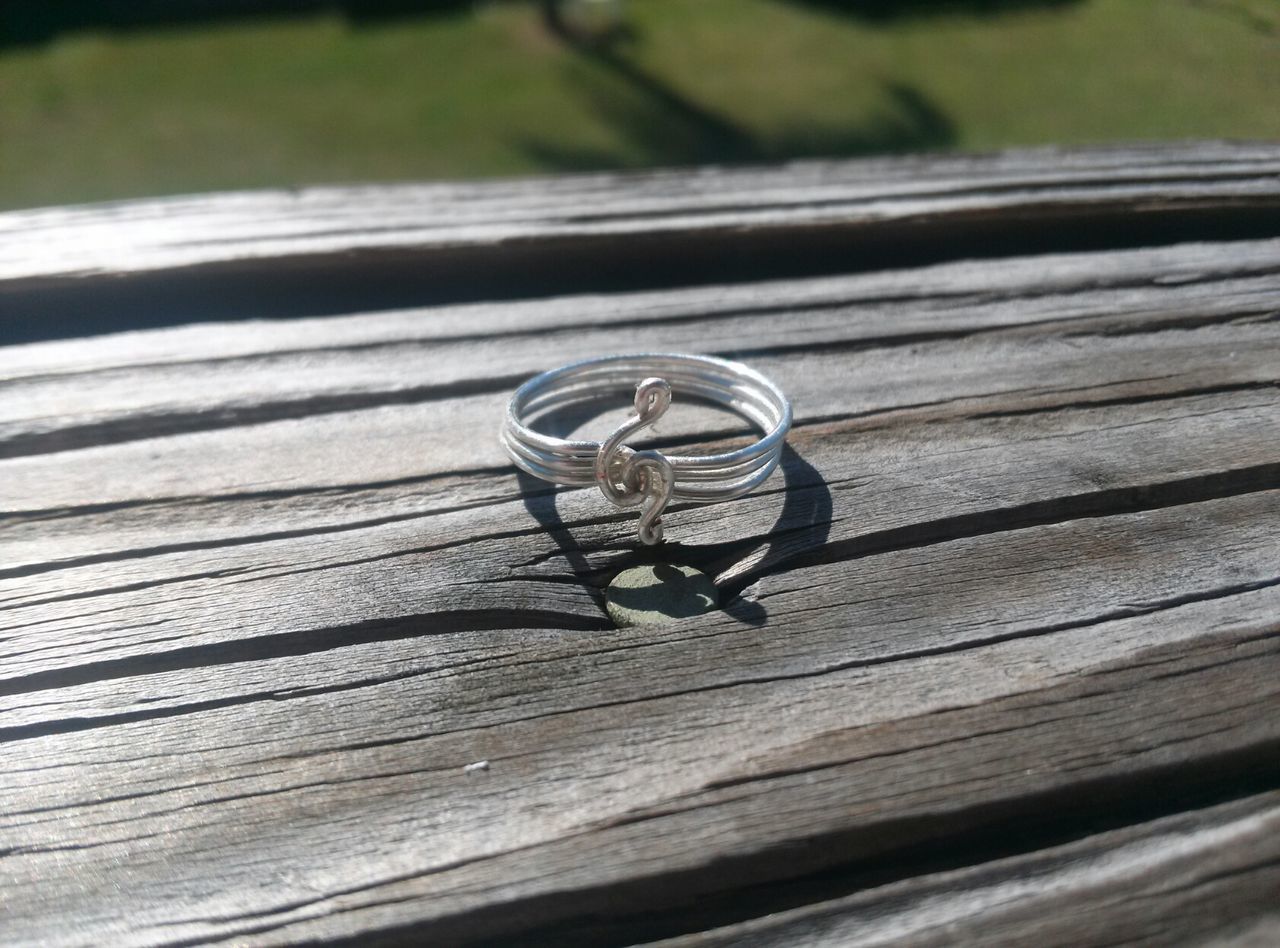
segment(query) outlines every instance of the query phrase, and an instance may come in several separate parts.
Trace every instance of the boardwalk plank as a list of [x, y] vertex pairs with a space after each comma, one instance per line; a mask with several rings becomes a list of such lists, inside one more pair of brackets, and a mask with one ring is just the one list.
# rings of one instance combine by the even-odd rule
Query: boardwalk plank
[[[0, 362], [0, 933], [8, 943], [431, 942], [761, 944], [1265, 941], [1274, 931], [1280, 728], [1280, 153], [1274, 146], [1204, 144], [1169, 148], [1033, 152], [481, 184], [230, 195], [0, 215], [0, 309], [13, 329]], [[779, 380], [796, 404], [784, 470], [754, 495], [721, 507], [672, 509], [663, 556], [703, 568], [719, 584], [724, 610], [655, 628], [614, 630], [600, 604], [609, 577], [638, 559], [631, 520], [589, 490], [560, 490], [516, 476], [495, 441], [505, 397], [528, 374], [578, 356], [638, 350], [703, 350], [744, 358]], [[742, 427], [707, 408], [679, 404], [653, 441], [704, 449], [738, 443]], [[252, 279], [270, 289], [262, 311], [227, 309]], [[418, 267], [423, 275], [382, 296], [370, 286]], [[567, 253], [564, 272], [531, 276], [530, 266]], [[160, 302], [118, 333], [142, 293]], [[569, 422], [595, 432], [622, 412]], [[491, 289], [473, 285], [479, 267], [496, 267]], [[229, 295], [183, 308], [215, 284]]]

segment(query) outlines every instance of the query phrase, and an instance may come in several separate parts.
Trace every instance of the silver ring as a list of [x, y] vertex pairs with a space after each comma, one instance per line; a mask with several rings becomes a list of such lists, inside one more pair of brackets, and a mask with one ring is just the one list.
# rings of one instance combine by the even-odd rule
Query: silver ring
[[[644, 544], [657, 544], [663, 537], [662, 512], [672, 500], [706, 504], [740, 497], [762, 484], [777, 467], [792, 418], [791, 402], [773, 382], [742, 363], [706, 356], [674, 354], [643, 354], [602, 357], [580, 361], [535, 376], [516, 389], [508, 407], [500, 441], [516, 465], [530, 475], [558, 484], [572, 486], [596, 485], [611, 503], [621, 508], [641, 507], [638, 535]], [[666, 455], [656, 450], [634, 450], [623, 443], [627, 438], [658, 420], [675, 397], [684, 397], [725, 407], [757, 427], [763, 436], [753, 444], [729, 453], [695, 456]], [[566, 440], [535, 432], [528, 425], [530, 419], [554, 409], [632, 393], [635, 413], [602, 441]]]

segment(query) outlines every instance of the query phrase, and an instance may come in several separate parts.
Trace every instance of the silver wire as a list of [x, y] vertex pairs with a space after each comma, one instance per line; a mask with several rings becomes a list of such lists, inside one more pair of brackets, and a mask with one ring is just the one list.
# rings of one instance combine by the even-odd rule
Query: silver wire
[[[742, 363], [706, 356], [671, 354], [641, 354], [603, 357], [576, 362], [531, 378], [517, 389], [509, 404], [500, 440], [516, 465], [534, 477], [569, 486], [597, 485], [610, 502], [621, 507], [644, 506], [639, 533], [643, 542], [654, 543], [661, 539], [661, 510], [671, 500], [706, 504], [739, 497], [763, 483], [777, 466], [792, 417], [791, 403], [774, 383]], [[673, 397], [716, 404], [744, 418], [763, 433], [759, 441], [735, 451], [713, 455], [679, 456], [652, 451], [634, 451], [622, 444], [623, 439], [656, 420]], [[621, 395], [633, 395], [636, 413], [603, 441], [559, 439], [532, 430], [527, 420], [551, 410]]]

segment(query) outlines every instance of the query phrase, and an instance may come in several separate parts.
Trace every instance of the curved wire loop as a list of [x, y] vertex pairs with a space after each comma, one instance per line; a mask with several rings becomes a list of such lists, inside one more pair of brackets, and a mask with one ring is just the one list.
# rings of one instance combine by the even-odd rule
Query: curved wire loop
[[643, 428], [654, 424], [669, 407], [672, 395], [670, 384], [663, 378], [647, 378], [638, 383], [634, 400], [636, 414], [620, 425], [598, 448], [593, 467], [594, 478], [605, 497], [617, 506], [626, 507], [643, 504], [639, 527], [639, 535], [642, 542], [650, 546], [661, 541], [663, 533], [661, 515], [671, 497], [674, 486], [674, 470], [670, 461], [656, 450], [622, 452], [624, 439]]
[[[584, 360], [536, 376], [518, 388], [509, 405], [500, 440], [515, 463], [525, 472], [551, 482], [573, 486], [595, 484], [609, 501], [619, 507], [642, 507], [638, 535], [645, 544], [659, 543], [663, 535], [662, 514], [669, 501], [710, 503], [742, 496], [763, 482], [776, 469], [792, 416], [790, 402], [774, 383], [743, 364], [702, 355], [645, 354]], [[764, 435], [750, 446], [718, 455], [669, 456], [655, 450], [633, 451], [623, 441], [658, 420], [670, 405], [673, 393], [722, 406], [752, 423]], [[634, 386], [634, 413], [602, 442], [559, 439], [533, 431], [525, 420], [548, 411], [624, 392]]]

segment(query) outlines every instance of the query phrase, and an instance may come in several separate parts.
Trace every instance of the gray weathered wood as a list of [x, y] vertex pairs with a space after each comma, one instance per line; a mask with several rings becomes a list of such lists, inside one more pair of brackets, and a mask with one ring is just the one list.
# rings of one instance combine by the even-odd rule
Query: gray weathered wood
[[[723, 230], [846, 231], [895, 215], [953, 248], [948, 259], [803, 277], [761, 271], [753, 282], [643, 289], [170, 328], [0, 347], [0, 935], [12, 942], [167, 944], [233, 938], [265, 943], [378, 935], [397, 943], [524, 939], [554, 944], [677, 939], [677, 943], [1026, 942], [1259, 938], [1274, 930], [1276, 789], [1280, 780], [1280, 226], [1263, 234], [1257, 213], [1279, 199], [1280, 149], [1209, 144], [1172, 149], [919, 159], [528, 183], [233, 196], [0, 215], [0, 305], [146, 274], [182, 285], [196, 271], [249, 261], [263, 272], [350, 251], [447, 259], [461, 242], [498, 250], [507, 242], [628, 240], [663, 227], [715, 242]], [[602, 587], [635, 557], [632, 520], [590, 492], [517, 481], [495, 441], [506, 393], [527, 374], [579, 355], [642, 349], [714, 351], [746, 358], [779, 380], [796, 401], [791, 455], [768, 488], [728, 506], [672, 510], [668, 554], [716, 577], [726, 610], [660, 627], [615, 630], [603, 612]], [[993, 216], [1033, 226], [1146, 202], [1168, 214], [1218, 214], [1215, 240], [969, 256], [962, 232]], [[732, 444], [739, 426], [707, 409], [677, 405], [656, 440]]]
[[1171, 149], [1057, 150], [859, 162], [806, 162], [773, 169], [709, 169], [618, 177], [597, 175], [502, 183], [307, 190], [174, 199], [9, 214], [0, 219], [0, 302], [12, 309], [11, 330], [21, 340], [76, 335], [114, 326], [176, 325], [205, 320], [332, 314], [450, 299], [493, 300], [684, 283], [719, 284], [775, 273], [796, 275], [908, 266], [965, 256], [1006, 257], [1019, 254], [1272, 235], [1280, 204], [1280, 156], [1273, 145], [1208, 143]]
[[1183, 943], [1211, 938], [1217, 943], [1260, 946], [1276, 944], [1277, 914], [1231, 923], [1228, 919], [1244, 899], [1273, 906], [1280, 889], [1280, 794], [1273, 793], [1105, 832], [1038, 852], [996, 860], [973, 867], [926, 875], [719, 930], [663, 941], [668, 948], [721, 945], [752, 946], [879, 944], [952, 945], [959, 943], [1018, 945], [1030, 943]]
[[623, 177], [607, 174], [489, 183], [440, 184], [413, 187], [311, 188], [12, 212], [0, 219], [0, 278], [15, 288], [23, 281], [61, 277], [111, 275], [249, 261], [351, 254], [355, 251], [419, 250], [690, 231], [703, 234], [732, 229], [794, 229], [854, 222], [976, 220], [993, 215], [1044, 217], [1056, 206], [1081, 216], [1118, 208], [1154, 213], [1161, 208], [1280, 207], [1280, 155], [1273, 144], [1206, 143], [1173, 149], [1158, 146], [1120, 150], [1041, 149], [987, 156], [951, 156], [846, 162], [798, 162], [781, 167], [654, 172]]

